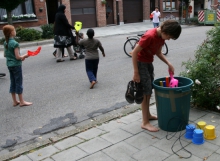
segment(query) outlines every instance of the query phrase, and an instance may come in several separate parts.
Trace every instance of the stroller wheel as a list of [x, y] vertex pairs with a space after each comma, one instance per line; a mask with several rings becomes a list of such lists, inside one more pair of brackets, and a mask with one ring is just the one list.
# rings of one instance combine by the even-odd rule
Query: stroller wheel
[[79, 58], [82, 59], [85, 57], [85, 56], [81, 54], [80, 56], [79, 54]]

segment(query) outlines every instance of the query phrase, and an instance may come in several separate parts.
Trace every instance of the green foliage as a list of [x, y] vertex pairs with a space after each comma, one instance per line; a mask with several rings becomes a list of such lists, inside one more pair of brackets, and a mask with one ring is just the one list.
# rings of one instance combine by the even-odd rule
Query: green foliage
[[34, 29], [19, 27], [16, 29], [17, 35], [17, 37], [22, 41], [30, 41], [39, 40], [41, 37], [42, 33], [39, 31]]
[[45, 24], [47, 25], [42, 25], [41, 28], [43, 32], [42, 33], [42, 38], [53, 38], [54, 36], [53, 32], [54, 26], [53, 24]]
[[18, 5], [26, 1], [27, 0], [1, 0], [0, 3], [0, 8], [6, 9], [6, 10], [10, 12], [11, 11], [15, 9]]
[[194, 18], [190, 18], [190, 22], [194, 24], [199, 24], [198, 21], [198, 17], [192, 17]]
[[220, 26], [216, 24], [214, 28], [207, 32], [207, 38], [198, 48], [195, 54], [195, 59], [193, 60], [188, 60], [187, 62], [183, 62], [184, 67], [185, 65], [186, 70], [179, 75], [190, 78], [194, 81], [197, 79], [201, 82], [200, 86], [199, 83], [194, 83], [193, 87], [192, 88], [192, 100], [195, 106], [201, 107], [209, 109], [216, 109], [216, 105], [220, 105], [220, 44]]

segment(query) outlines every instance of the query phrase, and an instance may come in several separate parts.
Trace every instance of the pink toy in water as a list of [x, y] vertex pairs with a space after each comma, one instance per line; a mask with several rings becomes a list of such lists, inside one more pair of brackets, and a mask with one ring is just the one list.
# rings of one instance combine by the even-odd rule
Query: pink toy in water
[[170, 70], [169, 72], [170, 76], [170, 80], [169, 87], [174, 88], [174, 87], [178, 87], [178, 80], [173, 77], [173, 74]]

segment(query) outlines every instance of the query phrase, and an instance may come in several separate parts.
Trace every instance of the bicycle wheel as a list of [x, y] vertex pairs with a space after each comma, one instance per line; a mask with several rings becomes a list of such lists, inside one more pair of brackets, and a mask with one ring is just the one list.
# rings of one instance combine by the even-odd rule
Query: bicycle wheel
[[166, 43], [164, 43], [163, 47], [162, 45], [162, 50], [161, 51], [163, 55], [167, 55], [168, 53], [168, 48]]
[[124, 51], [127, 56], [131, 57], [131, 54], [130, 54], [132, 50], [133, 50], [136, 45], [138, 41], [139, 40], [135, 38], [131, 38], [127, 40], [124, 44]]

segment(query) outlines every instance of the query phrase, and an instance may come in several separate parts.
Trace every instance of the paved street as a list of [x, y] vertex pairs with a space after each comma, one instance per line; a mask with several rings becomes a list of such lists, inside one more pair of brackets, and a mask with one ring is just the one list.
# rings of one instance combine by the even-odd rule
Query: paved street
[[[165, 140], [166, 134], [162, 129], [159, 133], [150, 134], [140, 128], [141, 117], [138, 105], [128, 105], [124, 98], [124, 95], [127, 83], [132, 77], [132, 68], [131, 59], [124, 54], [123, 47], [126, 36], [134, 35], [139, 32], [142, 32], [152, 27], [152, 24], [146, 23], [136, 23], [130, 25], [95, 28], [96, 35], [102, 42], [106, 52], [106, 58], [100, 57], [100, 61], [98, 77], [99, 82], [93, 90], [89, 90], [89, 83], [85, 73], [84, 60], [69, 61], [68, 58], [62, 64], [57, 64], [52, 55], [53, 50], [52, 41], [49, 41], [50, 44], [37, 44], [42, 46], [42, 52], [37, 57], [29, 58], [23, 63], [24, 83], [24, 96], [29, 101], [33, 101], [34, 105], [29, 107], [21, 108], [11, 106], [11, 99], [9, 94], [7, 94], [9, 86], [9, 79], [4, 57], [0, 53], [0, 69], [6, 72], [7, 76], [0, 79], [0, 83], [1, 89], [0, 94], [2, 99], [0, 100], [1, 106], [0, 122], [2, 122], [0, 133], [1, 137], [0, 142], [1, 146], [12, 145], [5, 148], [0, 147], [0, 160], [6, 158], [14, 156], [49, 144], [46, 148], [17, 158], [17, 160], [51, 160], [78, 160], [83, 158], [90, 160], [94, 157], [103, 160], [144, 160], [138, 152], [146, 154], [140, 150], [150, 147], [157, 142], [158, 146], [153, 146], [153, 151], [158, 150], [163, 154], [156, 160], [165, 160], [174, 153], [159, 148], [161, 144], [168, 142], [165, 149], [170, 148], [173, 144]], [[175, 67], [175, 75], [177, 75], [184, 69], [181, 65], [183, 61], [193, 58], [194, 52], [199, 44], [201, 44], [205, 38], [205, 32], [211, 28], [211, 26], [191, 27], [183, 26], [183, 31], [181, 37], [175, 41], [168, 41], [169, 52], [167, 58], [172, 62]], [[189, 120], [194, 121], [201, 119], [208, 122], [209, 124], [213, 124], [210, 119], [214, 116], [214, 118], [219, 118], [218, 114], [211, 115], [207, 112], [193, 109]], [[156, 78], [163, 77], [167, 67], [155, 57], [155, 68]], [[215, 155], [219, 156], [219, 143], [217, 139], [208, 144], [209, 153], [204, 153], [204, 157], [216, 151]], [[139, 141], [147, 144], [142, 147], [136, 147], [132, 140], [130, 143], [127, 139], [135, 139], [141, 135], [144, 139], [148, 138], [147, 143], [141, 140]], [[24, 43], [21, 52], [36, 49], [36, 43], [26, 47]], [[115, 148], [122, 147], [122, 151], [116, 156]], [[157, 141], [149, 141], [152, 135], [157, 137]], [[151, 105], [152, 112], [156, 115], [155, 105]], [[202, 159], [202, 157], [195, 154], [192, 158]], [[127, 149], [128, 153], [123, 154], [123, 146]], [[215, 124], [217, 134], [219, 133], [218, 124]], [[187, 146], [193, 145], [189, 140]], [[150, 102], [154, 103], [154, 96]], [[122, 134], [115, 137], [115, 133]], [[87, 28], [81, 31], [86, 33]], [[136, 112], [127, 116], [126, 115], [132, 112]], [[152, 123], [157, 125], [157, 120]], [[127, 129], [121, 128], [127, 125]], [[60, 142], [65, 138], [69, 138]], [[216, 144], [212, 148], [212, 144]], [[137, 152], [138, 156], [134, 156]], [[148, 159], [152, 160], [152, 156]], [[64, 156], [68, 158], [61, 158]], [[86, 136], [82, 137], [81, 134]]]

